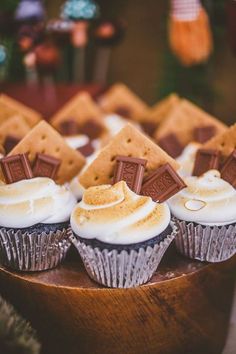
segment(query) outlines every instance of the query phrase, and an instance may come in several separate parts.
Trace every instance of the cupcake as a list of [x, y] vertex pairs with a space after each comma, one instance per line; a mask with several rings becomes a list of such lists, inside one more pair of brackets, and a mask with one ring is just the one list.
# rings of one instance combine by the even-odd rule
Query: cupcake
[[37, 178], [25, 179], [9, 184], [0, 184], [0, 262], [5, 266], [16, 270], [27, 271], [39, 271], [49, 269], [58, 265], [64, 258], [70, 246], [68, 235], [70, 213], [77, 202], [71, 192], [63, 186], [57, 185], [52, 179], [44, 177], [35, 177]]
[[215, 262], [220, 262], [228, 259], [236, 253], [236, 191], [232, 185], [222, 178], [220, 172], [216, 170], [210, 170], [199, 176], [192, 176], [185, 179], [187, 187], [169, 199], [169, 205], [178, 229], [175, 241], [178, 251], [185, 256], [202, 261]]
[[123, 180], [111, 186], [112, 185], [101, 185], [88, 188], [84, 193], [82, 201], [76, 205], [71, 215], [71, 226], [73, 233], [70, 237], [71, 241], [75, 245], [79, 252], [89, 276], [97, 282], [106, 286], [111, 287], [128, 288], [137, 286], [147, 282], [151, 277], [157, 268], [164, 254], [174, 237], [174, 233], [170, 221], [170, 212], [167, 203], [156, 203], [149, 197], [139, 195], [133, 192]]

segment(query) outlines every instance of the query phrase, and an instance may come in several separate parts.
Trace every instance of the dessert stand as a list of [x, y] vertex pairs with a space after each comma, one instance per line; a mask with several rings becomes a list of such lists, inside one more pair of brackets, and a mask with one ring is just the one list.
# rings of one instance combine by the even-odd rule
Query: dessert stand
[[130, 354], [220, 354], [225, 344], [235, 281], [236, 255], [229, 260], [220, 264], [209, 264], [190, 260], [178, 255], [172, 245], [165, 255], [161, 264], [149, 283], [141, 287], [129, 289], [107, 289], [90, 280], [77, 254], [72, 250], [63, 264], [59, 267], [49, 271], [37, 273], [16, 273], [0, 267], [0, 287], [3, 294], [25, 317], [29, 319], [37, 330], [43, 345], [42, 354], [121, 354], [125, 353]]

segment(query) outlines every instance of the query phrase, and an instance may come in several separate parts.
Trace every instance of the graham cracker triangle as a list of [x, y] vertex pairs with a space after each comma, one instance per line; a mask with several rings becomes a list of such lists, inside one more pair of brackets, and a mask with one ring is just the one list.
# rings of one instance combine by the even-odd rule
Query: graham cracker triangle
[[125, 85], [120, 83], [114, 85], [100, 98], [99, 103], [104, 110], [109, 113], [116, 112], [122, 116], [122, 114], [118, 112], [123, 110], [123, 111], [127, 110], [129, 112], [129, 116], [126, 117], [136, 121], [143, 121], [144, 117], [148, 114], [149, 110], [148, 105]]
[[94, 161], [84, 170], [79, 179], [80, 183], [86, 188], [93, 186], [112, 183], [116, 160], [116, 156], [120, 155], [125, 156], [138, 158], [142, 158], [147, 160], [145, 175], [149, 174], [165, 163], [169, 163], [176, 171], [180, 165], [149, 138], [133, 126], [128, 123], [100, 152]]
[[50, 122], [56, 129], [60, 130], [60, 124], [69, 120], [73, 120], [79, 124], [83, 124], [87, 121], [92, 119], [98, 121], [102, 123], [101, 119], [102, 113], [98, 106], [87, 92], [80, 92], [74, 96], [51, 118]]
[[234, 149], [236, 149], [236, 122], [235, 124], [229, 127], [228, 129], [214, 137], [204, 144], [203, 143], [203, 148], [208, 149], [215, 149], [221, 151], [222, 155], [225, 157], [231, 154]]
[[22, 116], [18, 116], [16, 115], [11, 117], [4, 121], [3, 122], [0, 126], [0, 144], [4, 144], [4, 142], [7, 136], [11, 135], [15, 137], [20, 139], [24, 137], [30, 130], [30, 126], [27, 123], [23, 118]]
[[61, 135], [52, 127], [45, 121], [42, 120], [17, 144], [9, 154], [9, 156], [24, 153], [28, 153], [29, 160], [33, 163], [37, 153], [41, 153], [50, 155], [61, 160], [61, 164], [59, 170], [57, 174], [56, 183], [63, 184], [69, 181], [80, 172], [85, 163], [85, 159], [80, 152], [69, 147]]
[[178, 103], [179, 103], [180, 99], [178, 95], [174, 93], [170, 94], [170, 95], [158, 102], [153, 106], [151, 108], [148, 115], [145, 117], [145, 121], [151, 122], [157, 124], [161, 123], [170, 113]]
[[32, 127], [39, 122], [42, 118], [42, 117], [39, 113], [20, 102], [5, 94], [1, 94], [0, 97], [0, 124], [9, 118], [14, 115], [22, 116], [30, 127]]
[[211, 125], [216, 128], [216, 134], [224, 132], [227, 126], [216, 118], [212, 116], [191, 102], [185, 99], [181, 99], [179, 103], [176, 106], [170, 113], [166, 119], [161, 123], [154, 135], [155, 139], [158, 140], [162, 138], [171, 133], [175, 134], [180, 142], [185, 146], [190, 142], [194, 140], [194, 132], [195, 128], [197, 128]]

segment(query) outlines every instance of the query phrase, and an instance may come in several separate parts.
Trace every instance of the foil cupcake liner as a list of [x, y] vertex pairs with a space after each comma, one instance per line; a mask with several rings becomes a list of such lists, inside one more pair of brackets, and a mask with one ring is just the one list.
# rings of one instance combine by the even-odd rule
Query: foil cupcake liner
[[183, 255], [192, 259], [214, 263], [221, 262], [226, 260], [232, 257], [236, 252], [236, 225], [216, 226], [206, 226], [189, 222], [184, 221], [174, 218], [174, 221], [177, 227], [177, 233], [175, 238], [175, 242], [177, 250]]
[[0, 262], [3, 266], [8, 267], [14, 270], [23, 271], [41, 271], [50, 269], [56, 267], [64, 258], [71, 244], [68, 238], [68, 228], [61, 229], [63, 230], [52, 231], [48, 233], [43, 232], [39, 234], [35, 232], [30, 233], [26, 231], [22, 232], [20, 229], [16, 231], [12, 229], [8, 230], [1, 228], [0, 231]]
[[69, 237], [71, 241], [77, 249], [81, 257], [87, 272], [90, 277], [97, 282], [105, 286], [115, 288], [127, 288], [136, 287], [147, 282], [152, 276], [156, 270], [165, 252], [175, 237], [175, 232], [173, 231], [171, 235], [167, 236], [164, 240], [152, 247], [148, 246], [145, 248], [141, 247], [137, 250], [125, 251], [127, 250], [117, 251], [114, 245], [114, 250], [109, 251], [106, 249], [101, 249], [97, 247], [93, 248], [91, 245], [87, 245], [83, 242], [75, 235], [72, 232]]

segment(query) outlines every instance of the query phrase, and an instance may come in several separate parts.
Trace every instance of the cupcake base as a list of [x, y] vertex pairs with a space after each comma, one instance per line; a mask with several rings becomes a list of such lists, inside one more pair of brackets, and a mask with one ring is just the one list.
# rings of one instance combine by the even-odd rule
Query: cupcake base
[[224, 261], [232, 257], [236, 252], [236, 224], [221, 226], [207, 226], [190, 222], [183, 221], [178, 219], [174, 218], [174, 221], [177, 227], [177, 232], [175, 240], [176, 247], [179, 252], [183, 255], [189, 258], [204, 261], [215, 263]]
[[129, 288], [138, 286], [147, 282], [151, 277], [157, 268], [165, 252], [175, 237], [175, 233], [170, 226], [168, 229], [170, 231], [166, 233], [164, 232], [165, 237], [161, 237], [159, 243], [154, 238], [141, 244], [121, 246], [111, 245], [107, 246], [103, 242], [95, 241], [95, 245], [92, 246], [91, 240], [81, 238], [71, 232], [69, 237], [71, 241], [77, 249], [82, 259], [87, 272], [90, 277], [97, 282], [107, 287], [120, 288]]
[[70, 242], [68, 238], [68, 221], [67, 223], [49, 224], [38, 224], [28, 228], [17, 229], [0, 227], [0, 263], [5, 266], [15, 270], [24, 271], [42, 271], [56, 267], [64, 258], [70, 246]]

